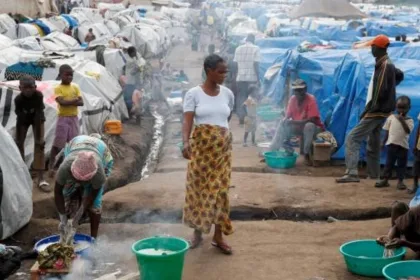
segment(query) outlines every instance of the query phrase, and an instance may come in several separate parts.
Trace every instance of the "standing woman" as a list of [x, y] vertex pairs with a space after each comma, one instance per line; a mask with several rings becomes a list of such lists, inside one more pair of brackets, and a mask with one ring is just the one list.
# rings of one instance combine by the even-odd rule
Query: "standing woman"
[[[234, 105], [234, 97], [232, 92], [227, 88], [221, 85], [224, 81], [228, 71], [226, 62], [219, 56], [214, 54], [207, 57], [203, 63], [207, 78], [203, 84], [189, 90], [186, 94], [184, 102], [183, 141], [183, 156], [189, 160], [187, 173], [186, 196], [183, 212], [183, 222], [194, 229], [194, 235], [190, 245], [192, 250], [197, 247], [203, 242], [202, 233], [209, 233], [213, 224], [215, 225], [215, 232], [211, 244], [226, 254], [232, 254], [232, 248], [223, 241], [223, 234], [227, 235], [232, 234], [233, 230], [229, 216], [229, 199], [228, 194], [231, 177], [231, 160], [232, 138], [228, 125]], [[193, 122], [195, 126], [191, 136]]]

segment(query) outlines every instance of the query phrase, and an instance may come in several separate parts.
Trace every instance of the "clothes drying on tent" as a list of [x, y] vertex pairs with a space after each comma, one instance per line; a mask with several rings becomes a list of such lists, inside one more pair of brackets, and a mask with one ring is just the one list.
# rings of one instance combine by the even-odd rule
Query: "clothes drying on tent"
[[20, 80], [20, 78], [26, 75], [30, 75], [31, 76], [36, 80], [41, 81], [43, 76], [44, 68], [32, 62], [26, 63], [20, 62], [6, 68], [5, 73], [5, 79], [8, 81], [16, 80]]
[[41, 37], [47, 35], [51, 33], [51, 30], [46, 24], [39, 20], [31, 20], [26, 22], [27, 23], [29, 23], [35, 26], [38, 30]]
[[78, 22], [71, 16], [67, 14], [61, 14], [61, 15], [68, 23], [70, 28], [74, 28], [78, 26]]

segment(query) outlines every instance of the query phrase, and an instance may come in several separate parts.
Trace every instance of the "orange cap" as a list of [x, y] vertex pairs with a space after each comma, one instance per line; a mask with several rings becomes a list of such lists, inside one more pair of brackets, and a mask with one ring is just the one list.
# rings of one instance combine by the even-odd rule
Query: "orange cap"
[[390, 42], [389, 38], [387, 36], [383, 35], [379, 35], [374, 38], [374, 39], [370, 41], [369, 45], [372, 46], [374, 46], [385, 49], [386, 48], [389, 46]]

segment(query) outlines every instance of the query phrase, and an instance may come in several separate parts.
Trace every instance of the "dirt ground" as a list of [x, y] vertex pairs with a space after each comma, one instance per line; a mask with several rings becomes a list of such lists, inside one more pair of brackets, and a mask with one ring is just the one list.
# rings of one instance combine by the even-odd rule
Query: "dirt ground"
[[[121, 155], [117, 157], [114, 153], [115, 162], [111, 177], [108, 179], [107, 183], [106, 192], [110, 191], [128, 184], [129, 183], [138, 180], [141, 169], [147, 156], [152, 139], [153, 126], [154, 122], [151, 117], [144, 117], [140, 125], [137, 125], [130, 122], [124, 123], [124, 129], [121, 137], [112, 138], [113, 144]], [[35, 184], [35, 180], [34, 179], [33, 196], [33, 201], [34, 205], [33, 216], [35, 218], [49, 218], [54, 217], [56, 212], [53, 199], [54, 195], [54, 192], [46, 193], [40, 190]], [[54, 184], [54, 180], [48, 179], [52, 187]]]
[[[233, 256], [222, 255], [215, 249], [210, 246], [211, 236], [206, 236], [203, 246], [195, 250], [190, 250], [186, 257], [183, 280], [194, 280], [201, 279], [212, 280], [273, 279], [308, 280], [314, 277], [321, 277], [326, 280], [346, 280], [367, 279], [353, 275], [347, 271], [339, 250], [340, 245], [350, 240], [375, 238], [387, 232], [389, 225], [389, 219], [367, 221], [326, 223], [302, 223], [282, 221], [233, 222], [236, 232], [226, 239], [235, 250]], [[150, 236], [166, 234], [189, 238], [191, 230], [179, 224], [149, 224], [145, 225], [129, 224], [102, 224], [100, 230], [102, 240], [97, 241], [102, 250], [112, 251], [113, 255], [107, 254], [98, 255], [98, 262], [105, 262], [110, 264], [110, 272], [122, 269], [125, 274], [137, 271], [136, 263], [131, 251], [131, 245], [137, 240]], [[57, 222], [49, 220], [41, 220], [33, 219], [26, 229], [39, 237], [54, 231], [57, 226]], [[31, 238], [23, 231], [14, 237], [23, 242], [31, 243]], [[29, 268], [33, 262], [27, 261], [23, 266]], [[28, 275], [21, 275], [22, 278], [16, 277], [10, 279], [27, 279]], [[87, 233], [87, 225], [83, 225], [81, 231]], [[407, 257], [412, 258], [414, 253], [410, 252]]]

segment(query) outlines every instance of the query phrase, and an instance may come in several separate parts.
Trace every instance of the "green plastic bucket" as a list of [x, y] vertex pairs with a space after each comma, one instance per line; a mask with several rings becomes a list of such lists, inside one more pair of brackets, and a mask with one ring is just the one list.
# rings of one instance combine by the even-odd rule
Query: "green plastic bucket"
[[384, 247], [376, 243], [376, 240], [356, 240], [344, 244], [340, 247], [340, 251], [343, 256], [348, 269], [352, 273], [364, 276], [373, 277], [382, 277], [383, 273], [382, 271], [385, 266], [403, 259], [406, 252], [405, 248], [401, 248], [395, 249], [393, 257], [383, 258]]
[[420, 277], [420, 261], [400, 261], [402, 262], [397, 262], [387, 265], [383, 270], [383, 275], [389, 280], [397, 280], [401, 278], [406, 278], [411, 279], [408, 277]]
[[[140, 280], [182, 280], [182, 275], [185, 255], [190, 245], [183, 239], [175, 237], [159, 236], [143, 239], [136, 242], [132, 245], [132, 252], [135, 254], [140, 272]], [[164, 255], [160, 253], [164, 251]]]

